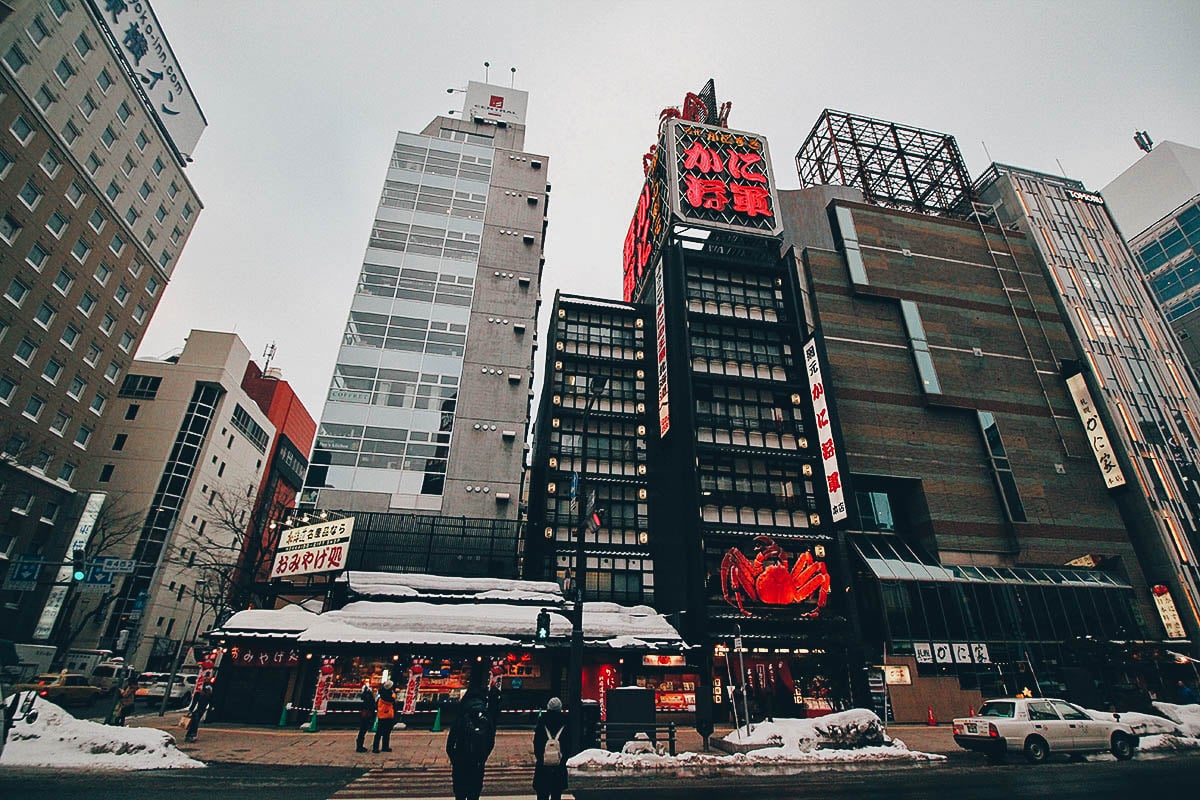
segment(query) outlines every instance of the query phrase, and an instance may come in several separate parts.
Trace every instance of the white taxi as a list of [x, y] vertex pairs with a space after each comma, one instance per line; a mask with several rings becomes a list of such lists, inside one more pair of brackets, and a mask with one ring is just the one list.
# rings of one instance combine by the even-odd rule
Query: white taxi
[[1064, 753], [1079, 758], [1088, 753], [1110, 752], [1119, 760], [1131, 759], [1138, 744], [1138, 735], [1115, 714], [1105, 719], [1095, 719], [1081, 708], [1060, 698], [1020, 698], [991, 699], [984, 703], [975, 716], [953, 719], [953, 735], [957, 744], [965, 749], [984, 753], [993, 762], [1003, 761], [1007, 755], [1023, 754], [1030, 763], [1043, 763], [1053, 754]]

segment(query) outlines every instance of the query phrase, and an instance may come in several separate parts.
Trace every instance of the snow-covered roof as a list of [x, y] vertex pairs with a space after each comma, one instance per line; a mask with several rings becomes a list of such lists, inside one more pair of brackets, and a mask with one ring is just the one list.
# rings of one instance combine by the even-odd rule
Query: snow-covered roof
[[414, 573], [396, 573], [348, 571], [337, 580], [347, 583], [351, 594], [366, 598], [378, 597], [425, 599], [446, 599], [554, 605], [561, 605], [564, 601], [559, 585], [550, 581], [527, 581], [485, 578], [454, 577]]
[[[238, 613], [215, 634], [242, 637], [285, 637], [309, 644], [444, 645], [513, 647], [533, 645], [538, 610], [528, 605], [498, 602], [429, 603], [415, 600], [355, 601], [338, 610], [318, 615], [293, 607], [277, 610], [252, 610]], [[584, 603], [584, 641], [588, 646], [627, 649], [683, 648], [687, 645], [667, 620], [648, 606], [623, 606], [613, 603]], [[550, 616], [550, 643], [561, 646], [571, 638], [572, 620], [562, 611], [547, 608]]]

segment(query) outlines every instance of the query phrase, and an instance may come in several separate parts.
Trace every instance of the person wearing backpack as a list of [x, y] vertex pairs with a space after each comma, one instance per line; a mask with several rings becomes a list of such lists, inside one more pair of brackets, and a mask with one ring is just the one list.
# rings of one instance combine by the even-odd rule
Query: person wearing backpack
[[390, 734], [395, 722], [395, 698], [393, 690], [393, 682], [389, 680], [381, 684], [377, 698], [376, 711], [378, 721], [372, 747], [372, 753], [390, 752]]
[[567, 787], [567, 773], [565, 745], [566, 717], [562, 709], [562, 702], [558, 697], [554, 697], [549, 700], [545, 711], [540, 714], [534, 731], [533, 746], [535, 758], [535, 766], [533, 784], [538, 800], [561, 800], [562, 793]]
[[477, 695], [468, 693], [461, 699], [458, 716], [451, 728], [447, 738], [446, 751], [451, 763], [453, 789], [456, 800], [477, 800], [481, 795], [486, 762], [495, 744], [495, 724], [483, 699]]

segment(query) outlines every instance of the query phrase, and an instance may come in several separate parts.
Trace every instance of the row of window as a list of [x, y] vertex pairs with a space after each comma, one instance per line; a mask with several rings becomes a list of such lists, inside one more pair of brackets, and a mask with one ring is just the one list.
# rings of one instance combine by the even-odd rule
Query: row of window
[[480, 234], [462, 232], [376, 219], [369, 240], [369, 247], [404, 252], [410, 252], [442, 258], [472, 262], [478, 261], [481, 238]]
[[411, 144], [398, 143], [395, 147], [390, 164], [391, 168], [477, 181], [486, 183], [490, 178], [492, 163], [492, 158], [480, 155], [473, 155], [439, 146], [438, 142], [424, 137], [414, 137]]
[[475, 278], [413, 268], [403, 268], [365, 263], [361, 269], [357, 291], [361, 294], [465, 307], [471, 307]]
[[366, 347], [457, 356], [462, 356], [465, 351], [466, 325], [419, 318], [414, 318], [358, 311], [351, 311], [343, 341], [346, 346]]
[[457, 376], [420, 373], [415, 371], [337, 364], [328, 397], [330, 401], [348, 403], [379, 405], [402, 408], [434, 409], [446, 412], [453, 412], [459, 380]]
[[401, 181], [386, 180], [379, 205], [386, 207], [420, 211], [435, 214], [441, 214], [482, 221], [486, 205], [487, 194], [461, 191]]

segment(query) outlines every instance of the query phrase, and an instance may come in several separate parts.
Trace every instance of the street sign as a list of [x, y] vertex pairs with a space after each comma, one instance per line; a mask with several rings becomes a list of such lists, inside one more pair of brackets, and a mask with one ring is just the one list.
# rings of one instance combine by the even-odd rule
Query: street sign
[[578, 514], [579, 502], [579, 472], [572, 472], [570, 483], [569, 497], [570, 499], [569, 504], [570, 512], [573, 517]]
[[136, 565], [136, 561], [132, 559], [126, 559], [111, 557], [97, 558], [97, 564], [106, 572], [116, 574], [128, 574], [133, 572]]
[[36, 589], [36, 584], [43, 561], [39, 555], [23, 554], [16, 557], [13, 562], [3, 585], [3, 590], [18, 591], [32, 591]]
[[112, 573], [105, 570], [101, 564], [95, 563], [88, 566], [85, 578], [79, 585], [79, 589], [82, 593], [97, 594], [104, 594], [111, 588], [113, 581]]

